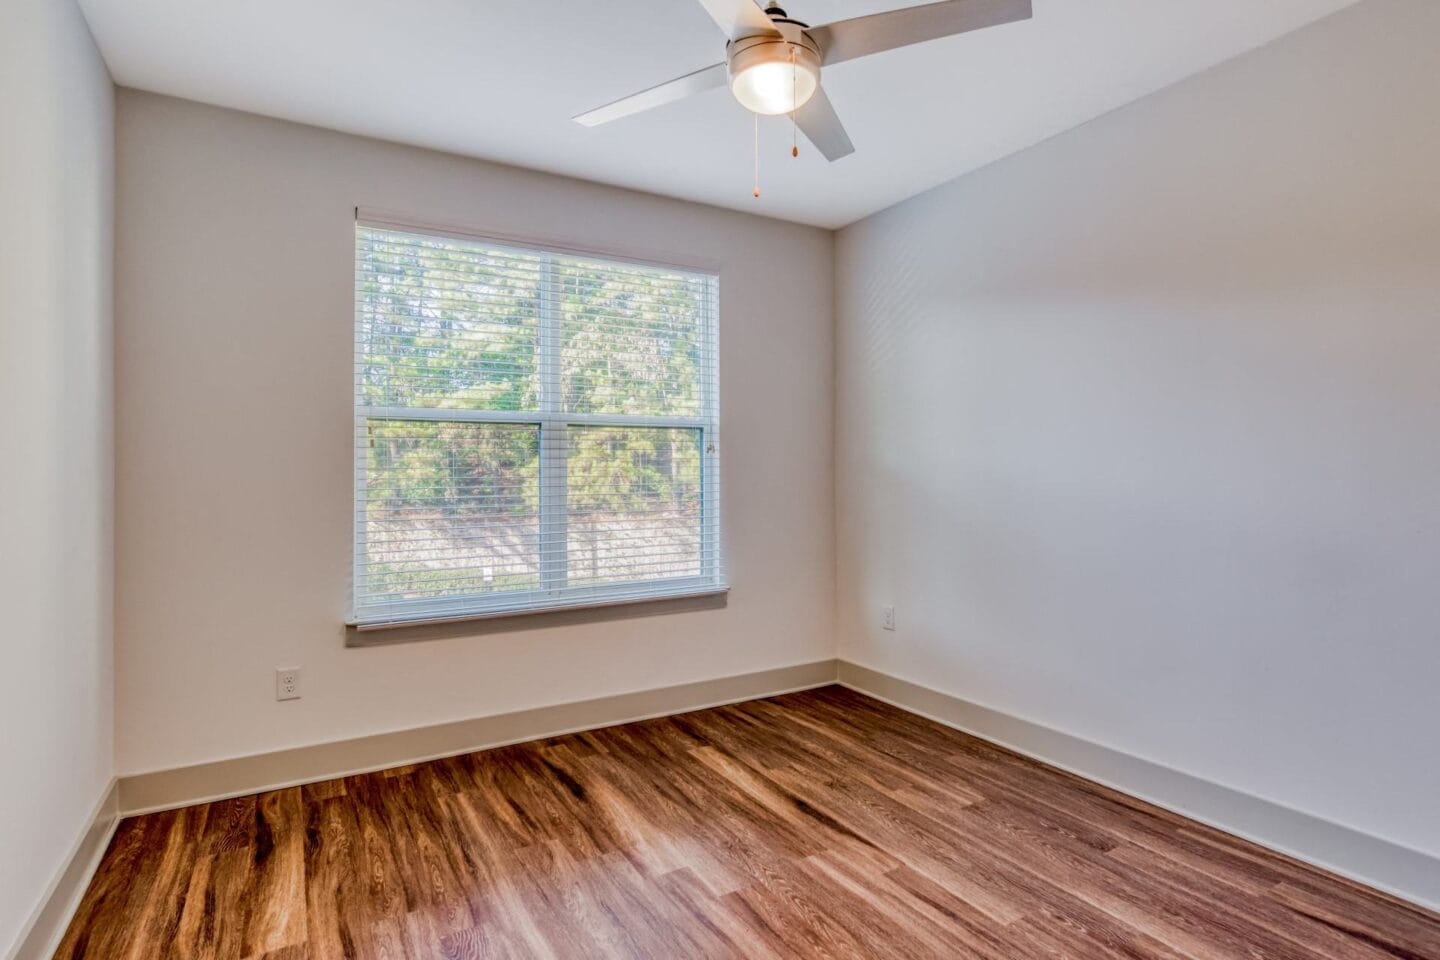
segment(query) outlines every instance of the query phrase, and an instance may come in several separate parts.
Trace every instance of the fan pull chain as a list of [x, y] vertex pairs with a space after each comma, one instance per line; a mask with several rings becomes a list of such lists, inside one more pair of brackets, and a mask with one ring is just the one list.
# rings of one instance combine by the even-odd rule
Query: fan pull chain
[[792, 109], [790, 113], [790, 118], [792, 122], [792, 158], [798, 158], [798, 138], [796, 118], [798, 95], [798, 80], [796, 71], [795, 52], [794, 44], [791, 44], [789, 48], [790, 61], [792, 70]]
[[754, 125], [753, 154], [754, 164], [754, 184], [752, 195], [756, 198], [760, 198], [759, 177], [759, 165], [758, 114], [752, 114]]

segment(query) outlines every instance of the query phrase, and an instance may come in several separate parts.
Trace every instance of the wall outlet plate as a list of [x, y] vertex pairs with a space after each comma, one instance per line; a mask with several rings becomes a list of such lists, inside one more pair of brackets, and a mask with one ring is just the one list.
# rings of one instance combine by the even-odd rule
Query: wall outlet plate
[[895, 609], [893, 605], [885, 605], [882, 609], [882, 629], [890, 631], [896, 630]]
[[299, 667], [291, 668], [277, 668], [275, 677], [276, 683], [276, 700], [280, 701], [297, 699], [301, 698], [301, 672]]

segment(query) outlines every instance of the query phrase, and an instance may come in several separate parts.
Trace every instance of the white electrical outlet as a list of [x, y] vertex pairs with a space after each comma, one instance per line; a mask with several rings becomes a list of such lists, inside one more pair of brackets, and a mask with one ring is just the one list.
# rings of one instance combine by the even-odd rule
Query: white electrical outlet
[[299, 667], [293, 668], [276, 668], [276, 701], [299, 699], [301, 695], [301, 672]]
[[885, 605], [882, 609], [882, 629], [893, 632], [896, 628], [895, 611], [894, 605]]

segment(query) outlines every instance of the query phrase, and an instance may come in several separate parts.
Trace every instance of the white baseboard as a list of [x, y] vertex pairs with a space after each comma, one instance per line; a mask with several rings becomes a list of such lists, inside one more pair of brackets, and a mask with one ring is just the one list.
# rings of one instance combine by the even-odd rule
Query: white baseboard
[[1440, 911], [1440, 858], [1150, 761], [841, 659], [838, 664], [841, 685], [1038, 760], [1433, 911]]
[[120, 811], [125, 816], [174, 808], [446, 757], [511, 744], [770, 696], [834, 683], [837, 675], [836, 660], [822, 661], [478, 718], [123, 777], [119, 781]]
[[94, 875], [120, 821], [118, 801], [118, 782], [112, 779], [58, 874], [50, 882], [39, 904], [21, 931], [5, 960], [50, 960]]

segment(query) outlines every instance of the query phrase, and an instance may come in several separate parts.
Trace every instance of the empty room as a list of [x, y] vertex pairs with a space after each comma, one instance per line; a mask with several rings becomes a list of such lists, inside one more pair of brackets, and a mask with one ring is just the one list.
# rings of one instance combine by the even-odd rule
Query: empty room
[[0, 536], [0, 960], [768, 960], [1440, 960], [1440, 2], [1429, 0], [485, 0], [0, 0]]

